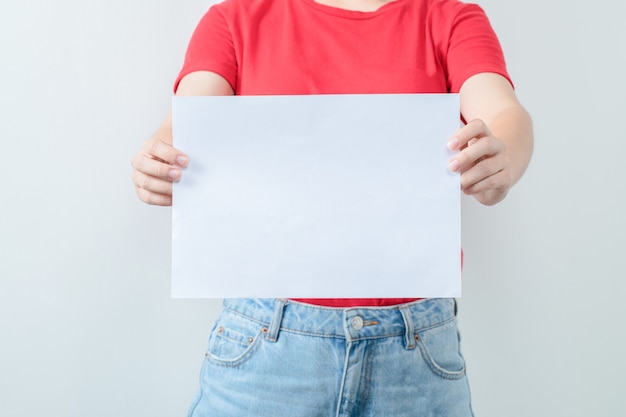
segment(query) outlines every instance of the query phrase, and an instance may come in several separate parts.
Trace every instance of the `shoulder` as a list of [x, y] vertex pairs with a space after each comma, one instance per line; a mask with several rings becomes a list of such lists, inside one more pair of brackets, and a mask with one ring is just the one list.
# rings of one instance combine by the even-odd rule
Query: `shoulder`
[[429, 12], [429, 15], [433, 18], [449, 21], [453, 21], [461, 16], [474, 14], [484, 16], [486, 16], [482, 7], [474, 3], [464, 2], [457, 0], [427, 0]]
[[477, 9], [482, 10], [481, 6], [475, 3], [458, 0], [416, 0], [414, 1], [428, 3], [428, 7], [434, 10], [444, 10], [450, 12], [467, 9]]

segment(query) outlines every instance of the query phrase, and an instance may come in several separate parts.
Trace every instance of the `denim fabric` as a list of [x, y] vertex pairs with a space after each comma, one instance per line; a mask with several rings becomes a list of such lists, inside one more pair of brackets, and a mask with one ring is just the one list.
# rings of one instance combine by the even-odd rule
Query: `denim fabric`
[[383, 416], [458, 417], [472, 417], [469, 390], [456, 322], [455, 301], [451, 299], [422, 300], [400, 306], [356, 308], [328, 308], [279, 299], [225, 299], [224, 308], [209, 338], [209, 345], [201, 372], [200, 389], [189, 411], [189, 417], [241, 417], [245, 416], [290, 417], [379, 417]]

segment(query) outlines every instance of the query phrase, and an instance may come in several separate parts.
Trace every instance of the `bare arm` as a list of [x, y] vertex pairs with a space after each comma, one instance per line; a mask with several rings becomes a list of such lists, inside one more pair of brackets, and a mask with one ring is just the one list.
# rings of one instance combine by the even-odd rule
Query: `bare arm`
[[[139, 152], [131, 159], [132, 170], [132, 178], [138, 197], [144, 202], [149, 204], [167, 206], [172, 205], [172, 183], [181, 179], [182, 169], [188, 165], [188, 156], [172, 146], [172, 122], [171, 111], [161, 125], [150, 138], [144, 142]], [[228, 82], [221, 76], [211, 72], [201, 71], [191, 73], [184, 77], [181, 81], [176, 92], [176, 96], [216, 96], [233, 95], [233, 91]]]
[[454, 134], [448, 143], [449, 149], [462, 151], [451, 160], [449, 166], [452, 171], [461, 173], [461, 187], [464, 193], [472, 195], [482, 204], [493, 205], [503, 200], [512, 186], [521, 178], [529, 162], [533, 147], [532, 121], [525, 109], [521, 106], [508, 80], [498, 74], [482, 73], [469, 78], [460, 89], [461, 112], [468, 124]]

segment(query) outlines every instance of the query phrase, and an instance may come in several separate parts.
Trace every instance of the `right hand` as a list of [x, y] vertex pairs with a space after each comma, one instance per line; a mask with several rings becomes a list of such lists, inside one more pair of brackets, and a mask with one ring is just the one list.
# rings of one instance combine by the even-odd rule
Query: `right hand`
[[133, 168], [132, 177], [138, 198], [146, 203], [153, 205], [172, 206], [172, 194], [173, 182], [180, 181], [182, 174], [182, 169], [188, 165], [188, 157], [183, 153], [172, 146], [168, 141], [171, 141], [171, 129], [165, 133], [160, 129], [148, 140], [142, 146], [140, 151], [132, 158], [131, 163]]

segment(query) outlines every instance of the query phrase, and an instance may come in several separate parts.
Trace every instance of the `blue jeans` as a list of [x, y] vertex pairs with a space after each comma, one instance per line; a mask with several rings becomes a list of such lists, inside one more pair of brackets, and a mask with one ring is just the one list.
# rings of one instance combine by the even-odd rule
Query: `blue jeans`
[[282, 417], [348, 417], [415, 416], [472, 417], [469, 391], [456, 321], [456, 305], [454, 299], [429, 299], [392, 307], [327, 308], [279, 299], [233, 299], [224, 301], [224, 308], [210, 336], [208, 349], [201, 372], [200, 389], [189, 411], [189, 417], [242, 417], [253, 416]]

